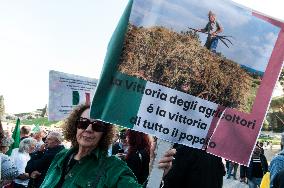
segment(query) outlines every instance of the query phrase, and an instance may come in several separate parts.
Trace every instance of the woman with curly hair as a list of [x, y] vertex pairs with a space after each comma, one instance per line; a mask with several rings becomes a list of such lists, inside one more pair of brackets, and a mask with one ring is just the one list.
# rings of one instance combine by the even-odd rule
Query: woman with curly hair
[[145, 182], [149, 174], [149, 170], [150, 154], [151, 143], [150, 139], [148, 135], [141, 132], [134, 131], [129, 129], [126, 133], [126, 139], [128, 146], [128, 151], [126, 155], [125, 160], [127, 164], [133, 172], [137, 178], [139, 183], [142, 184]]
[[[112, 142], [115, 127], [110, 124], [95, 120], [90, 118], [90, 105], [79, 105], [70, 115], [65, 122], [63, 130], [64, 135], [67, 140], [72, 142], [72, 147], [68, 150], [64, 150], [55, 157], [49, 169], [41, 186], [42, 188], [65, 187], [71, 188], [74, 187], [92, 187], [101, 188], [105, 187], [114, 188], [126, 188], [124, 187], [133, 188], [141, 187], [133, 173], [126, 164], [125, 162], [114, 156], [108, 156], [107, 153], [108, 148]], [[160, 167], [168, 170], [171, 166], [172, 157], [175, 152], [170, 150], [160, 162]]]

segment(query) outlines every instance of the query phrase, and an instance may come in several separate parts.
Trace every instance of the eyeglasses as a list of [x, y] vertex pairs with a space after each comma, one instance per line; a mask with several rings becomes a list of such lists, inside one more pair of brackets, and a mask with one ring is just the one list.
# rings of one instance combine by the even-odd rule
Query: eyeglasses
[[92, 127], [92, 130], [98, 132], [105, 132], [106, 130], [106, 125], [107, 127], [106, 123], [99, 121], [91, 121], [87, 118], [80, 117], [77, 121], [77, 128], [80, 129], [85, 129], [83, 130], [87, 129], [87, 128], [91, 123]]

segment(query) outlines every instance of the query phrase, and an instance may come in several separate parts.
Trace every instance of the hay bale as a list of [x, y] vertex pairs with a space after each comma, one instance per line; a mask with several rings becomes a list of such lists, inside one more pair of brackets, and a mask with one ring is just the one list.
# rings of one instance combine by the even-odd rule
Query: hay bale
[[242, 111], [248, 111], [247, 106], [248, 98], [250, 94], [250, 90], [253, 80], [249, 74], [236, 63], [222, 56], [214, 54], [202, 46], [197, 34], [190, 32], [184, 32], [178, 33], [163, 27], [155, 27], [147, 28], [139, 27], [129, 24], [129, 28], [127, 33], [123, 51], [118, 69], [121, 72], [133, 76], [139, 77], [168, 87], [186, 92], [190, 94], [219, 104], [227, 107], [236, 108]]

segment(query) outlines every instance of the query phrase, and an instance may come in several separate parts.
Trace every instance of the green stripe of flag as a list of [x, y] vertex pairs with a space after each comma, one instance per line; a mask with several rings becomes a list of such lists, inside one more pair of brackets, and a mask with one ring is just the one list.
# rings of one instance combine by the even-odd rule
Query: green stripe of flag
[[127, 31], [130, 14], [132, 6], [133, 0], [130, 0], [118, 24], [118, 25], [113, 34], [110, 42], [108, 46], [107, 54], [106, 55], [104, 65], [102, 71], [96, 91], [92, 103], [90, 117], [96, 119], [101, 119], [105, 106], [109, 99], [108, 94], [108, 92], [112, 77], [115, 73], [116, 71], [117, 65], [119, 62], [122, 50], [126, 32]]
[[[131, 117], [136, 117], [138, 112], [143, 95], [143, 89], [140, 88], [145, 88], [147, 81], [130, 76], [117, 72], [111, 85], [110, 89], [106, 92], [108, 93], [106, 103], [105, 101], [104, 107], [105, 107], [101, 114], [100, 119], [103, 119], [104, 121], [111, 122], [114, 124], [119, 125], [130, 128], [134, 127], [129, 121]], [[95, 104], [94, 102], [94, 111], [96, 111]]]

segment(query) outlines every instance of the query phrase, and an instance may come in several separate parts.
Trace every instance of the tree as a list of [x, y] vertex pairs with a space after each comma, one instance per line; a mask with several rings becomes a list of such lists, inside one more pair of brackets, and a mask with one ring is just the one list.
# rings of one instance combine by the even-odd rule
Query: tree
[[280, 83], [283, 87], [284, 90], [284, 70], [283, 68], [280, 74], [279, 81]]
[[[277, 97], [273, 98], [270, 104], [269, 113], [268, 112], [266, 119], [268, 120], [270, 127], [269, 125], [269, 129], [271, 127], [274, 133], [275, 132], [283, 132], [284, 130], [284, 97], [282, 96]], [[264, 131], [267, 127], [266, 128], [264, 124], [264, 129], [263, 127]]]
[[262, 130], [265, 131], [270, 131], [271, 129], [269, 122], [266, 118], [263, 123]]
[[47, 105], [45, 105], [45, 106], [42, 110], [41, 117], [45, 117], [47, 110]]
[[0, 96], [0, 120], [2, 118], [5, 112], [4, 98], [1, 94]]

